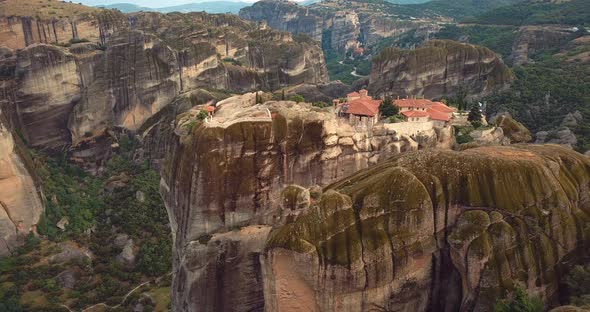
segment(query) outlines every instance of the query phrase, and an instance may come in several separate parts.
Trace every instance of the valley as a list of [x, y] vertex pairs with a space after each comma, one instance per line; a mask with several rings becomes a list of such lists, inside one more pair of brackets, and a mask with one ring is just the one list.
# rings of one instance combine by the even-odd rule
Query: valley
[[274, 0], [249, 3], [213, 1], [150, 10], [148, 5], [120, 4], [95, 7], [55, 0], [0, 0], [0, 311], [449, 311], [554, 311], [583, 311], [590, 302], [590, 267], [587, 250], [590, 214], [590, 31], [590, 8], [584, 0], [556, 1], [514, 0], [490, 1], [452, 0], [419, 1], [327, 0], [302, 3]]

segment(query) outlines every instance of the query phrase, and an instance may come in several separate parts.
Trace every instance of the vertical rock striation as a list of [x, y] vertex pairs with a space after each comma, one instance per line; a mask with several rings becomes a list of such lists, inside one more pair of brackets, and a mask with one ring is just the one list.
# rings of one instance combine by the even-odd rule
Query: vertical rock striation
[[[261, 227], [260, 232], [272, 225], [283, 223], [300, 212], [283, 212], [280, 207], [283, 185], [294, 184], [309, 186], [317, 184], [324, 185], [403, 151], [443, 144], [438, 138], [450, 137], [450, 128], [441, 130], [440, 134], [433, 130], [410, 136], [379, 128], [355, 130], [344, 122], [339, 122], [333, 112], [291, 102], [267, 102], [262, 105], [254, 105], [255, 93], [220, 101], [212, 121], [197, 123], [190, 118], [190, 112], [180, 117], [176, 128], [177, 144], [163, 165], [161, 191], [169, 213], [175, 239], [173, 297], [175, 309], [186, 311], [197, 311], [204, 307], [209, 311], [249, 311], [254, 306], [258, 312], [264, 305], [260, 264], [257, 260], [267, 235], [257, 231], [258, 241], [247, 235], [226, 234], [237, 228]], [[230, 243], [215, 240], [220, 234], [233, 238]], [[242, 266], [250, 273], [242, 275], [234, 269]], [[310, 198], [310, 194], [301, 197], [303, 201]], [[245, 303], [236, 298], [249, 298]]]
[[385, 48], [380, 55], [374, 59], [369, 84], [369, 89], [372, 94], [402, 96], [423, 96], [427, 98], [437, 98], [445, 96], [451, 96], [463, 91], [469, 96], [480, 96], [488, 94], [494, 90], [506, 87], [514, 79], [511, 71], [494, 52], [484, 47], [444, 40], [433, 40], [414, 50], [402, 50], [395, 48]]
[[14, 113], [16, 124], [30, 144], [36, 147], [52, 149], [71, 148], [77, 161], [100, 164], [108, 157], [113, 141], [112, 129], [138, 130], [145, 122], [179, 97], [197, 89], [222, 90], [229, 92], [243, 92], [263, 89], [272, 90], [291, 85], [325, 83], [328, 79], [322, 51], [319, 44], [307, 38], [299, 38], [286, 33], [265, 29], [231, 15], [198, 13], [184, 14], [139, 13], [118, 16], [117, 27], [97, 26], [109, 29], [109, 34], [101, 37], [101, 43], [87, 42], [72, 44], [67, 47], [43, 43], [30, 44], [16, 53], [16, 62], [0, 59], [0, 66], [3, 81], [4, 106]]
[[522, 287], [544, 299], [549, 304], [556, 302], [559, 278], [557, 267], [559, 260], [576, 249], [590, 234], [586, 224], [590, 216], [590, 162], [582, 155], [557, 146], [516, 145], [511, 147], [481, 147], [460, 152], [442, 151], [414, 152], [400, 155], [327, 187], [318, 203], [296, 221], [273, 230], [268, 239], [263, 260], [265, 296], [268, 311], [289, 310], [295, 302], [304, 302], [313, 311], [365, 311], [378, 307], [395, 311], [492, 311], [495, 302], [516, 287]]
[[5, 256], [10, 254], [11, 250], [24, 242], [24, 238], [31, 232], [36, 232], [35, 228], [43, 211], [43, 207], [40, 195], [23, 157], [22, 151], [16, 144], [9, 129], [3, 124], [4, 117], [0, 110], [0, 256]]

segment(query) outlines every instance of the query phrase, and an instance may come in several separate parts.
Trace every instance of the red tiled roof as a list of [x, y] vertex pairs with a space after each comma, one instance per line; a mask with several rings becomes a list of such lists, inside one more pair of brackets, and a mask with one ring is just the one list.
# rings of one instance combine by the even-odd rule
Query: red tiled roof
[[210, 105], [208, 106], [206, 106], [206, 111], [209, 112], [213, 112], [215, 111], [215, 107]]
[[441, 112], [450, 113], [454, 112], [457, 110], [453, 108], [446, 105], [446, 104], [439, 102], [434, 102], [431, 108]]
[[352, 92], [348, 94], [347, 93], [347, 97], [360, 97], [360, 94], [357, 92]]
[[450, 119], [450, 113], [445, 112], [432, 108], [428, 108], [426, 112], [431, 116], [429, 117], [433, 120], [436, 120], [448, 122]]
[[429, 100], [425, 99], [398, 99], [394, 101], [394, 104], [399, 107], [409, 107], [424, 108], [432, 106], [433, 102]]
[[400, 113], [407, 117], [427, 117], [431, 115], [429, 113], [425, 111], [420, 111], [413, 110], [409, 111], [405, 111]]
[[373, 117], [379, 112], [379, 107], [382, 101], [380, 100], [376, 100], [358, 99], [352, 101], [348, 103], [348, 108], [347, 113], [366, 116]]

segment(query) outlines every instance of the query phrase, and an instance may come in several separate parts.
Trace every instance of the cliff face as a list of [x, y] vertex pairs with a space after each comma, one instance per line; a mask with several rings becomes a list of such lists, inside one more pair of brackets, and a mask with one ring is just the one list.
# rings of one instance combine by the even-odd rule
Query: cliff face
[[394, 311], [492, 311], [495, 301], [517, 286], [539, 295], [548, 303], [556, 302], [559, 277], [556, 263], [590, 236], [586, 223], [590, 215], [590, 162], [584, 156], [557, 146], [516, 145], [511, 147], [479, 147], [460, 152], [442, 151], [426, 151], [403, 154], [328, 186], [321, 197], [296, 221], [273, 230], [269, 235], [263, 259], [264, 290], [267, 311], [289, 311], [298, 304], [305, 305], [308, 311], [364, 311], [379, 307]]
[[[3, 85], [8, 103], [4, 104], [14, 110], [25, 138], [34, 146], [54, 149], [71, 145], [75, 148], [102, 140], [108, 143], [110, 138], [106, 131], [118, 126], [135, 131], [150, 117], [166, 106], [182, 93], [201, 88], [215, 89], [239, 92], [262, 89], [271, 90], [284, 86], [304, 83], [317, 84], [328, 80], [322, 52], [318, 44], [308, 39], [293, 38], [290, 34], [269, 30], [262, 30], [253, 24], [230, 15], [210, 15], [203, 13], [180, 14], [139, 13], [122, 17], [116, 29], [101, 44], [89, 42], [63, 47], [51, 44], [32, 44], [17, 52], [13, 66], [6, 66], [2, 73], [13, 82]], [[106, 150], [92, 152], [82, 151], [80, 157], [102, 159]]]
[[408, 96], [416, 95], [428, 98], [438, 98], [444, 96], [452, 96], [460, 89], [464, 89], [469, 96], [481, 96], [508, 85], [513, 80], [513, 75], [510, 70], [494, 52], [484, 47], [443, 40], [433, 40], [414, 50], [402, 50], [394, 48], [385, 48], [378, 57], [374, 58], [369, 85], [370, 93], [379, 95]]
[[342, 53], [361, 45], [371, 46], [377, 43], [382, 38], [398, 36], [414, 29], [421, 33], [437, 29], [436, 18], [415, 19], [401, 18], [396, 18], [398, 9], [395, 5], [386, 3], [380, 4], [373, 3], [369, 5], [364, 2], [332, 0], [314, 4], [310, 6], [302, 6], [293, 2], [283, 1], [264, 0], [255, 3], [251, 6], [240, 10], [240, 17], [258, 22], [263, 22], [272, 28], [293, 33], [304, 34], [317, 41], [323, 42], [336, 51]]
[[0, 256], [5, 256], [10, 254], [11, 250], [24, 242], [24, 238], [31, 232], [36, 232], [35, 228], [43, 211], [42, 202], [33, 179], [29, 173], [26, 165], [13, 138], [11, 133], [2, 122], [4, 117], [0, 110]]
[[105, 43], [113, 32], [124, 26], [125, 19], [123, 15], [115, 11], [97, 10], [87, 13], [66, 18], [62, 17], [43, 18], [38, 16], [34, 17], [28, 16], [6, 16], [0, 13], [0, 41], [3, 45], [13, 49], [21, 49], [35, 43], [67, 44], [70, 40], [85, 39], [95, 42]]
[[241, 9], [239, 13], [240, 17], [258, 22], [264, 22], [272, 28], [293, 33], [302, 33], [317, 41], [322, 41], [323, 21], [321, 17], [311, 13], [308, 8], [296, 4], [292, 2], [274, 1], [267, 0], [254, 3], [252, 6]]
[[564, 43], [574, 38], [575, 35], [572, 33], [571, 28], [555, 26], [523, 26], [520, 29], [513, 43], [511, 58], [514, 65], [521, 65], [529, 63], [531, 55], [544, 50], [560, 47]]
[[[404, 151], [450, 144], [452, 138], [451, 129], [425, 131], [411, 137], [381, 128], [355, 131], [345, 123], [340, 123], [332, 112], [290, 102], [270, 102], [254, 107], [255, 94], [248, 94], [221, 102], [211, 122], [199, 124], [192, 121], [190, 111], [180, 117], [177, 129], [177, 144], [163, 165], [161, 192], [169, 212], [175, 240], [173, 300], [176, 308], [183, 311], [244, 311], [263, 306], [260, 264], [257, 259], [267, 235], [261, 233], [267, 226], [283, 222], [279, 205], [283, 186], [292, 183], [309, 186], [317, 184], [323, 185]], [[216, 238], [238, 227], [248, 227], [261, 235], [259, 241], [247, 235], [226, 235], [233, 238], [220, 243]], [[237, 268], [247, 268], [247, 274]]]

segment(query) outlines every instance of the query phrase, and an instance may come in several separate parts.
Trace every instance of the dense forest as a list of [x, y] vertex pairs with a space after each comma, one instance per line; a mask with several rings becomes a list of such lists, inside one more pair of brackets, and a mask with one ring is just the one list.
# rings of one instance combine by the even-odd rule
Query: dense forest
[[[109, 161], [105, 174], [93, 177], [61, 155], [47, 155], [32, 149], [32, 159], [46, 198], [46, 209], [38, 227], [39, 237], [31, 235], [25, 245], [19, 248], [13, 256], [0, 259], [0, 311], [63, 311], [63, 304], [76, 311], [100, 303], [112, 306], [132, 306], [141, 301], [149, 310], [158, 306], [159, 310], [167, 308], [169, 303], [172, 239], [166, 210], [159, 194], [159, 174], [145, 163], [132, 160], [138, 142], [134, 138], [123, 135], [120, 141], [120, 151]], [[124, 297], [129, 291], [148, 281], [153, 283], [139, 288], [128, 296]], [[141, 297], [140, 293], [149, 293], [153, 298], [147, 300]]]

